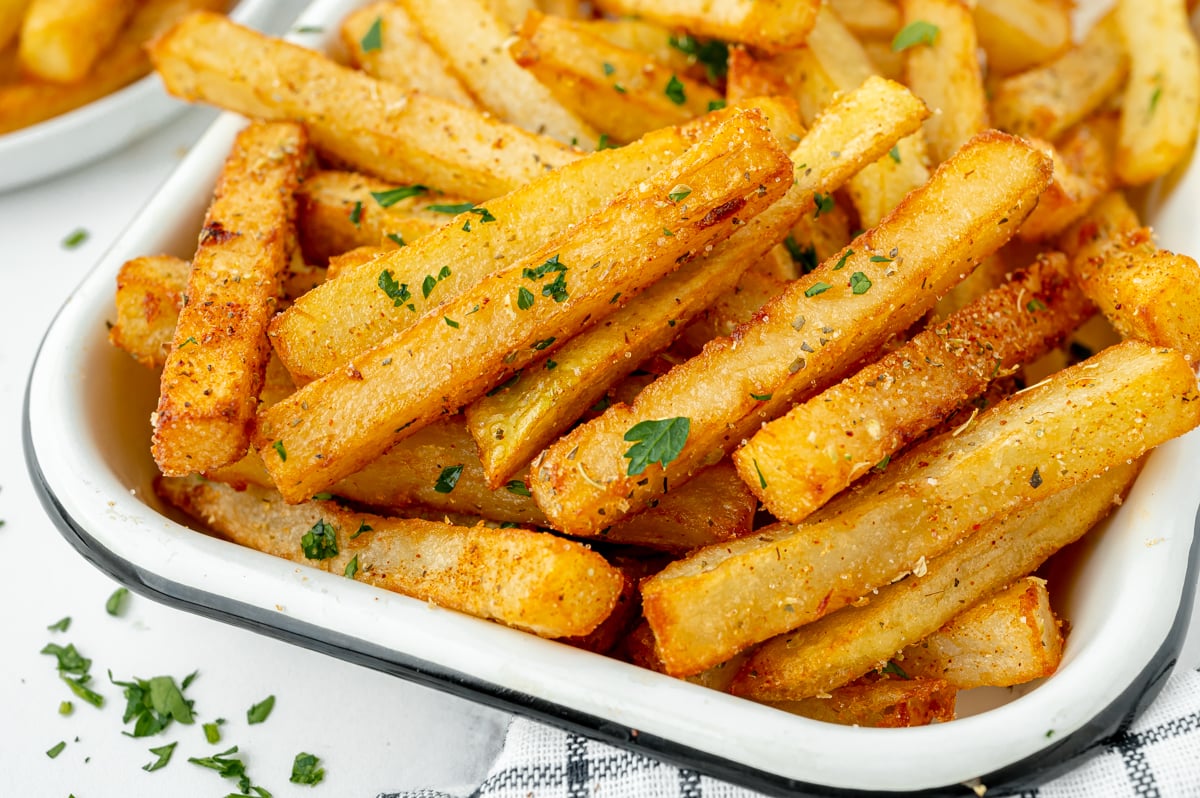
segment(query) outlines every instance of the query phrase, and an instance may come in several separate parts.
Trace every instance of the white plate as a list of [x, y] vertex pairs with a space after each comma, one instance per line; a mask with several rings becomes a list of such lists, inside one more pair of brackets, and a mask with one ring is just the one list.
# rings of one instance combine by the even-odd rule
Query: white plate
[[[163, 124], [186, 108], [187, 104], [167, 95], [157, 74], [150, 74], [107, 96], [69, 112], [30, 127], [0, 135], [0, 193], [80, 166], [116, 150]], [[251, 27], [261, 26], [271, 13], [271, 0], [241, 0], [230, 13], [231, 18]]]
[[[47, 509], [67, 537], [86, 557], [134, 589], [160, 600], [648, 753], [726, 779], [771, 792], [841, 790], [846, 794], [900, 791], [961, 795], [963, 782], [1026, 787], [1066, 768], [1144, 707], [1169, 675], [1188, 625], [1197, 568], [1194, 522], [1200, 499], [1200, 432], [1172, 442], [1155, 451], [1122, 509], [1080, 551], [1074, 577], [1057, 587], [1073, 628], [1060, 672], [1033, 688], [1002, 695], [1006, 702], [951, 723], [912, 729], [859, 729], [818, 723], [273, 557], [191, 531], [165, 512], [149, 488], [156, 471], [148, 453], [148, 418], [155, 405], [157, 379], [107, 344], [104, 323], [112, 317], [114, 278], [123, 260], [152, 251], [189, 255], [213, 184], [241, 120], [228, 115], [221, 117], [63, 308], [46, 335], [30, 378], [25, 411], [25, 447], [29, 468]], [[1195, 226], [1179, 210], [1200, 196], [1197, 172], [1154, 206], [1165, 246], [1200, 253]], [[329, 29], [355, 0], [320, 0], [300, 22]]]

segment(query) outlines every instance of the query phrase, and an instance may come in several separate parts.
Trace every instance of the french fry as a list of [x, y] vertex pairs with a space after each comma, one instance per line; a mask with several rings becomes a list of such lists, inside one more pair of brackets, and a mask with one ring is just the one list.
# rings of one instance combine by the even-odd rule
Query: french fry
[[[758, 60], [743, 47], [736, 46], [729, 49], [726, 94], [729, 101], [734, 102], [750, 97], [767, 96], [788, 96], [791, 92], [788, 82], [779, 69]], [[809, 108], [801, 110], [802, 116], [811, 122], [818, 115], [820, 108], [814, 102]], [[831, 98], [833, 93], [831, 88], [827, 96]]]
[[[309, 384], [259, 416], [254, 442], [281, 493], [290, 501], [300, 501], [362, 468], [399, 440], [445, 413], [456, 411], [586, 325], [596, 323], [620, 307], [619, 303], [694, 256], [781, 197], [791, 182], [792, 163], [779, 148], [756, 110], [737, 112], [709, 138], [683, 154], [666, 169], [622, 194], [608, 207], [442, 306], [345, 367]], [[437, 290], [437, 279], [431, 274], [421, 287], [427, 296]], [[405, 380], [392, 376], [402, 368]]]
[[882, 76], [901, 82], [905, 81], [905, 56], [904, 51], [896, 51], [891, 48], [890, 37], [887, 41], [868, 40], [861, 42], [864, 50]]
[[1065, 256], [1060, 254], [1035, 261], [1027, 271], [917, 335], [884, 357], [762, 427], [734, 456], [740, 475], [771, 512], [782, 521], [799, 522], [847, 486], [937, 424], [957, 408], [984, 391], [989, 382], [1052, 349], [1095, 311], [1093, 305], [1068, 276]]
[[1200, 115], [1200, 48], [1191, 29], [1183, 0], [1119, 0], [1115, 11], [1118, 24], [1125, 39], [1130, 68], [1122, 104], [1120, 129], [1115, 164], [1116, 172], [1123, 182], [1134, 185], [1145, 183], [1166, 174], [1192, 152]]
[[811, 719], [837, 724], [873, 728], [900, 728], [920, 726], [954, 719], [957, 695], [956, 687], [944, 680], [932, 678], [916, 678], [911, 680], [883, 679], [857, 682], [834, 689], [826, 696], [771, 703], [775, 708]]
[[428, 210], [430, 205], [458, 205], [461, 200], [432, 194], [420, 184], [401, 186], [354, 172], [323, 170], [310, 175], [301, 186], [298, 195], [298, 221], [301, 248], [308, 260], [315, 263], [324, 263], [331, 257], [361, 246], [390, 242], [397, 245], [411, 243], [447, 224], [455, 216]]
[[[0, 52], [5, 51], [10, 45], [15, 43], [23, 21], [26, 10], [31, 0], [0, 0]], [[15, 46], [12, 51], [15, 55]]]
[[901, 15], [896, 3], [891, 0], [830, 0], [829, 6], [856, 36], [866, 39], [891, 39], [901, 26]]
[[[482, 400], [479, 408], [467, 409], [472, 430], [494, 482], [548, 444], [598, 398], [602, 391], [655, 351], [664, 348], [682, 329], [681, 322], [691, 318], [735, 286], [743, 271], [761, 258], [772, 243], [783, 238], [799, 216], [813, 210], [816, 195], [827, 196], [867, 161], [918, 125], [924, 110], [910, 93], [895, 85], [873, 78], [859, 90], [844, 95], [811, 129], [792, 153], [795, 183], [783, 200], [712, 251], [704, 260], [689, 264], [653, 286], [610, 319], [611, 323], [598, 325], [567, 344], [552, 357], [560, 365], [553, 370], [531, 369], [527, 381], [505, 394]], [[609, 525], [598, 511], [593, 531]], [[834, 149], [842, 154], [837, 160], [826, 157]]]
[[1060, 624], [1051, 607], [1045, 581], [1036, 577], [1026, 577], [957, 616], [936, 632], [920, 642], [904, 649], [898, 659], [905, 673], [912, 678], [943, 678], [958, 690], [985, 686], [1006, 687], [1053, 675], [1062, 659], [1064, 642]]
[[327, 269], [328, 279], [334, 279], [344, 271], [351, 270], [371, 261], [393, 250], [393, 247], [363, 245], [347, 251], [339, 255], [331, 257]]
[[[340, 30], [342, 42], [349, 56], [350, 63], [373, 77], [396, 85], [407, 91], [419, 91], [472, 108], [477, 107], [474, 98], [450, 71], [445, 61], [423, 37], [407, 11], [397, 3], [386, 0], [372, 3], [352, 12], [344, 19]], [[373, 42], [372, 31], [377, 24], [379, 42]]]
[[686, 74], [698, 80], [707, 76], [714, 80], [723, 77], [722, 63], [727, 49], [718, 44], [706, 49], [696, 40], [686, 35], [676, 36], [664, 27], [642, 19], [629, 17], [592, 19], [571, 17], [546, 10], [545, 14], [575, 19], [582, 29], [616, 46], [641, 53], [681, 74]]
[[[188, 101], [203, 101], [262, 120], [294, 119], [305, 123], [314, 146], [327, 157], [378, 177], [400, 183], [418, 182], [476, 202], [498, 196], [578, 157], [578, 152], [549, 138], [527, 132], [451, 102], [419, 93], [411, 93], [335, 63], [310, 50], [262, 35], [213, 14], [193, 14], [160, 38], [150, 48], [151, 57], [169, 92]], [[273, 92], [260, 92], [260, 86], [273, 86]]]
[[[612, 406], [600, 417], [576, 428], [547, 449], [531, 470], [533, 494], [554, 525], [572, 534], [589, 534], [664, 493], [664, 482], [676, 487], [700, 466], [719, 459], [766, 421], [842, 376], [842, 372], [916, 321], [941, 295], [1012, 234], [1050, 178], [1047, 160], [1025, 143], [993, 131], [977, 137], [873, 229], [854, 240], [841, 258], [831, 258], [767, 305], [754, 321], [728, 338], [711, 342], [700, 355], [673, 369], [642, 392], [631, 406]], [[662, 425], [672, 419], [689, 419], [683, 447], [663, 455], [664, 465], [649, 462], [644, 473], [630, 474], [630, 442], [624, 436], [638, 424]]]
[[486, 7], [506, 26], [509, 31], [516, 30], [529, 13], [539, 11], [538, 3], [533, 0], [485, 0]]
[[166, 255], [137, 258], [124, 263], [118, 274], [116, 296], [117, 322], [109, 329], [109, 339], [112, 344], [125, 351], [141, 364], [149, 368], [161, 368], [166, 361], [187, 285], [190, 263], [181, 259]]
[[1000, 81], [993, 94], [991, 108], [994, 124], [1013, 133], [1054, 141], [1065, 131], [1098, 109], [1125, 81], [1129, 68], [1129, 59], [1115, 15], [1110, 12], [1093, 26], [1082, 42], [1046, 64]]
[[1181, 354], [1125, 341], [985, 411], [964, 431], [949, 432], [911, 449], [862, 489], [833, 501], [810, 524], [769, 526], [744, 539], [703, 549], [675, 562], [642, 584], [644, 609], [669, 672], [684, 674], [704, 669], [753, 644], [812, 622], [909, 573], [926, 570], [928, 562], [956, 545], [980, 525], [1017, 510], [1036, 498], [1047, 496], [1097, 476], [1200, 424], [1196, 377]]
[[572, 19], [586, 19], [593, 14], [590, 3], [586, 0], [537, 0], [536, 5], [543, 13], [552, 14]]
[[120, 31], [137, 6], [136, 0], [33, 0], [29, 4], [21, 27], [19, 41], [19, 57], [24, 70], [37, 78], [55, 83], [72, 83], [81, 80], [117, 38]]
[[145, 43], [155, 38], [190, 12], [199, 9], [219, 11], [229, 6], [227, 0], [144, 0], [114, 43], [92, 71], [77, 83], [59, 84], [25, 78], [0, 88], [0, 134], [26, 127], [70, 111], [112, 93], [149, 73], [152, 67], [144, 49]]
[[1071, 45], [1071, 31], [1070, 4], [1061, 0], [975, 0], [973, 13], [979, 44], [986, 53], [988, 70], [1000, 74], [1012, 74], [1032, 68], [1057, 57]]
[[[1085, 214], [1094, 203], [1112, 188], [1107, 163], [1108, 152], [1099, 141], [1092, 137], [1073, 142], [1075, 157], [1084, 156], [1089, 162], [1099, 162], [1100, 168], [1095, 172], [1084, 174], [1072, 169], [1058, 149], [1046, 142], [1034, 139], [1030, 141], [1049, 156], [1054, 164], [1054, 177], [1051, 184], [1041, 196], [1037, 207], [1024, 222], [1018, 234], [1024, 240], [1035, 241], [1053, 238]], [[1094, 148], [1094, 153], [1089, 154], [1080, 152], [1081, 147]]]
[[436, 0], [400, 0], [427, 39], [482, 106], [505, 121], [529, 131], [550, 136], [564, 143], [590, 149], [599, 136], [596, 130], [563, 105], [545, 86], [515, 63], [507, 48], [510, 29], [492, 13], [485, 0], [463, 0], [450, 4]]
[[802, 45], [811, 29], [820, 4], [818, 0], [654, 0], [599, 0], [596, 5], [613, 15], [642, 17], [672, 29], [681, 28], [698, 35], [728, 41], [747, 43], [771, 53]]
[[154, 487], [161, 497], [201, 519], [220, 536], [244, 546], [479, 617], [491, 619], [547, 637], [575, 636], [590, 633], [612, 611], [624, 581], [621, 572], [584, 546], [548, 534], [519, 529], [456, 526], [413, 519], [398, 519], [351, 511], [332, 501], [315, 501], [290, 507], [273, 491], [251, 487], [242, 492], [201, 479], [159, 479]]
[[1193, 364], [1200, 362], [1200, 297], [1193, 292], [1180, 290], [1179, 286], [1192, 285], [1200, 278], [1200, 265], [1191, 257], [1159, 249], [1153, 242], [1151, 232], [1144, 227], [1122, 235], [1097, 258], [1076, 258], [1072, 263], [1074, 273], [1082, 289], [1123, 337], [1178, 349]]
[[[923, 24], [936, 26], [932, 41], [912, 44], [905, 50], [907, 83], [913, 91], [927, 103], [933, 112], [924, 125], [928, 154], [935, 164], [946, 160], [965, 142], [988, 126], [988, 107], [977, 55], [977, 38], [971, 11], [961, 0], [899, 0], [906, 31], [910, 26]], [[893, 48], [901, 43], [893, 41]]]
[[[450, 276], [439, 283], [435, 303], [460, 294], [496, 270], [513, 264], [540, 243], [558, 235], [563, 229], [600, 210], [630, 185], [655, 173], [730, 117], [732, 110], [716, 112], [686, 126], [657, 131], [624, 148], [600, 150], [486, 204], [493, 222], [475, 224], [468, 231], [455, 219], [439, 231], [392, 254], [376, 268], [352, 270], [309, 294], [273, 321], [270, 334], [276, 350], [288, 368], [301, 381], [322, 376], [415, 322], [427, 307], [426, 298], [414, 289], [428, 275], [436, 275], [444, 264], [455, 264]], [[399, 307], [378, 285], [385, 268], [399, 284], [410, 286], [412, 311]], [[465, 218], [481, 220], [482, 210]], [[762, 105], [768, 114], [774, 114], [770, 105]]]
[[721, 95], [707, 85], [659, 63], [639, 52], [619, 47], [591, 33], [579, 23], [534, 12], [526, 18], [510, 51], [514, 60], [550, 90], [557, 100], [581, 118], [619, 143], [635, 140], [651, 130], [685, 122], [723, 104]]
[[20, 68], [15, 43], [8, 46], [0, 47], [0, 87], [16, 82], [20, 76]]
[[181, 310], [162, 377], [158, 407], [153, 419], [152, 453], [161, 471], [168, 476], [181, 476], [232, 463], [242, 457], [247, 449], [269, 351], [266, 328], [295, 244], [295, 191], [311, 163], [305, 129], [295, 123], [259, 123], [242, 130], [225, 165], [204, 223], [187, 282], [188, 301]]

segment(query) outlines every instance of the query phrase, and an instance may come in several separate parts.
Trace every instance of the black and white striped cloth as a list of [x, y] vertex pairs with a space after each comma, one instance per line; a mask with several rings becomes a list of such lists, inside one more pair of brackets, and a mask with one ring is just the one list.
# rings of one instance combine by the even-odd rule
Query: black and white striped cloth
[[[523, 718], [515, 718], [508, 731], [504, 748], [482, 783], [469, 798], [758, 798], [758, 793]], [[1012, 798], [1200, 798], [1200, 670], [1175, 673], [1151, 707], [1127, 730], [1104, 741], [1093, 756], [1069, 773], [1034, 790], [1023, 791]], [[468, 798], [431, 790], [382, 794], [377, 798]], [[988, 798], [1002, 793], [988, 791]]]

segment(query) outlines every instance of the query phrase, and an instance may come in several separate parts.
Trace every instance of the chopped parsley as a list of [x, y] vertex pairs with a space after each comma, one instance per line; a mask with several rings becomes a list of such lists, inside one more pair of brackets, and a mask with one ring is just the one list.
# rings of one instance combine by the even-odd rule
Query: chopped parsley
[[149, 752], [159, 757], [156, 761], [144, 765], [142, 769], [148, 772], [153, 772], [162, 768], [168, 764], [177, 745], [177, 742], [173, 742], [157, 748], [149, 748]]
[[833, 268], [834, 271], [841, 270], [846, 264], [849, 257], [853, 255], [855, 251], [852, 249], [848, 249], [842, 256]]
[[829, 290], [832, 286], [829, 284], [822, 281], [819, 281], [806, 289], [804, 293], [807, 298], [812, 298]]
[[406, 284], [400, 284], [396, 282], [392, 273], [389, 269], [384, 269], [380, 274], [378, 278], [377, 284], [387, 297], [391, 299], [394, 307], [399, 307], [411, 299], [411, 292]]
[[624, 434], [623, 439], [634, 444], [623, 456], [629, 459], [627, 475], [634, 476], [642, 474], [648, 465], [657, 462], [664, 467], [677, 458], [684, 447], [690, 430], [690, 419], [686, 417], [674, 417], [657, 420], [648, 420], [637, 423]]
[[613, 89], [620, 94], [624, 94], [628, 92], [624, 85], [619, 82], [615, 82], [613, 85]]
[[767, 489], [767, 482], [756, 459], [752, 460], [761, 489]]
[[674, 187], [668, 194], [668, 198], [677, 203], [685, 199], [692, 193], [692, 189], [686, 185], [681, 184]]
[[387, 233], [385, 236], [399, 247], [403, 247], [407, 245], [401, 234], [397, 233]]
[[108, 614], [112, 616], [117, 616], [120, 614], [124, 600], [129, 592], [127, 588], [119, 587], [107, 599], [105, 607]]
[[71, 622], [71, 616], [66, 616], [55, 623], [48, 626], [47, 629], [51, 631], [67, 631]]
[[710, 80], [717, 80], [725, 76], [728, 71], [729, 48], [726, 43], [718, 40], [700, 41], [688, 34], [680, 35], [671, 35], [668, 41], [670, 46], [688, 56], [689, 60], [703, 65]]
[[772, 393], [760, 394], [753, 393], [750, 393], [751, 398], [757, 401], [768, 401], [772, 398], [773, 394]]
[[832, 212], [835, 207], [835, 200], [832, 194], [823, 194], [819, 192], [814, 192], [814, 198], [815, 210], [814, 219], [818, 218], [823, 214]]
[[74, 708], [72, 701], [61, 701], [59, 708], [59, 714], [65, 716], [72, 715]]
[[82, 245], [89, 237], [89, 232], [82, 228], [78, 228], [63, 239], [62, 246], [67, 250], [75, 249]]
[[602, 69], [605, 76], [609, 76], [613, 75], [615, 71], [615, 67], [611, 63], [605, 62], [602, 65]]
[[350, 535], [351, 541], [366, 532], [373, 531], [373, 527], [372, 527], [363, 521], [360, 521], [360, 525], [356, 531]]
[[219, 742], [221, 738], [220, 727], [224, 722], [224, 718], [218, 718], [215, 722], [203, 724], [203, 730], [206, 740], [210, 744], [215, 744]]
[[544, 350], [553, 344], [557, 339], [553, 336], [540, 340], [533, 343], [532, 348], [537, 351], [541, 351]]
[[519, 370], [503, 382], [486, 392], [486, 396], [490, 397], [515, 385], [518, 381], [521, 375], [521, 371]]
[[894, 257], [891, 257], [879, 255], [873, 255], [868, 259], [873, 263], [891, 263], [894, 261]]
[[337, 543], [335, 528], [322, 518], [302, 536], [301, 544], [304, 555], [309, 559], [319, 560], [335, 557], [339, 551]]
[[316, 785], [324, 779], [325, 769], [319, 766], [320, 758], [310, 753], [301, 752], [296, 755], [293, 765], [292, 773], [289, 779], [292, 783], [310, 785]]
[[878, 473], [883, 473], [887, 468], [890, 462], [891, 454], [884, 456], [876, 465], [872, 467], [872, 470]]
[[522, 310], [527, 310], [532, 307], [535, 301], [535, 295], [525, 287], [519, 287], [517, 302], [519, 308]]
[[784, 245], [792, 259], [800, 268], [801, 274], [808, 274], [817, 268], [818, 264], [817, 254], [814, 246], [801, 246], [791, 234], [784, 239]]
[[247, 720], [250, 725], [258, 724], [264, 722], [269, 716], [275, 704], [275, 695], [269, 695], [266, 699], [251, 706], [247, 712]]
[[859, 271], [852, 274], [850, 278], [850, 286], [853, 294], [858, 295], [866, 293], [872, 286], [872, 282], [865, 273]]
[[65, 741], [60, 741], [46, 752], [46, 754], [49, 758], [54, 759], [64, 750], [67, 745]]
[[619, 146], [612, 144], [608, 135], [602, 133], [598, 140], [596, 150], [601, 151], [607, 149], [615, 149]]
[[177, 349], [181, 349], [185, 347], [190, 344], [197, 345], [198, 343], [194, 336], [190, 336], [180, 343]]
[[909, 680], [911, 677], [893, 660], [889, 660], [887, 664], [881, 669], [881, 673], [893, 675], [905, 680]]
[[552, 370], [556, 368], [558, 364], [552, 359], [547, 359], [544, 364], [544, 370]]
[[665, 87], [664, 92], [668, 99], [676, 105], [683, 105], [686, 101], [686, 97], [685, 88], [681, 81], [673, 74]]
[[356, 201], [349, 214], [349, 219], [356, 227], [360, 225], [363, 208], [362, 201]]
[[707, 106], [707, 111], [711, 112], [717, 110], [724, 109], [727, 104], [726, 100], [722, 99], [710, 100]]
[[911, 47], [921, 44], [932, 46], [936, 41], [940, 31], [938, 26], [923, 20], [917, 20], [908, 24], [895, 35], [891, 44], [892, 52], [901, 52]]
[[[146, 680], [135, 677], [133, 681], [116, 681], [109, 673], [109, 678], [114, 685], [124, 688], [123, 693], [126, 703], [122, 723], [134, 722], [133, 732], [123, 732], [128, 736], [136, 738], [151, 736], [163, 730], [173, 721], [190, 726], [194, 721], [192, 709], [193, 701], [185, 699], [180, 688], [171, 676], [159, 676]], [[184, 680], [184, 687], [190, 684], [191, 676]]]
[[517, 479], [512, 479], [505, 485], [505, 489], [512, 494], [525, 497], [531, 497], [531, 493], [528, 487], [524, 481]]
[[[229, 756], [238, 752], [238, 747], [235, 745], [225, 751], [210, 757], [190, 757], [188, 761], [199, 766], [217, 771], [222, 778], [237, 779], [239, 790], [245, 794], [252, 788], [251, 782], [245, 771], [245, 765], [243, 760]], [[259, 788], [254, 788], [259, 796], [270, 796], [267, 792]]]
[[282, 440], [276, 440], [272, 445], [272, 447], [276, 452], [281, 460], [286, 463], [287, 457], [286, 449]]
[[344, 570], [344, 576], [351, 579], [354, 579], [359, 569], [358, 555], [356, 554], [347, 564]]
[[360, 45], [365, 53], [380, 51], [382, 48], [382, 18], [377, 16], [360, 41]]
[[379, 206], [386, 208], [391, 206], [403, 200], [426, 193], [428, 190], [427, 186], [417, 184], [402, 186], [391, 189], [378, 192], [370, 192], [372, 197]]
[[448, 466], [443, 469], [437, 478], [434, 485], [434, 489], [437, 493], [448, 494], [452, 492], [456, 486], [462, 474], [464, 467], [463, 463], [453, 466]]
[[1026, 303], [1026, 310], [1031, 313], [1046, 310], [1047, 308], [1046, 304], [1036, 297]]
[[57, 668], [60, 674], [73, 674], [84, 676], [88, 674], [91, 664], [91, 659], [82, 656], [71, 643], [64, 647], [51, 643], [44, 646], [40, 653], [54, 656], [57, 660]]
[[460, 328], [460, 323], [454, 320], [447, 316], [444, 316], [443, 318], [446, 324], [452, 328], [456, 329]]
[[899, 150], [898, 143], [889, 150], [888, 155], [895, 163], [900, 164], [901, 162], [901, 155]]

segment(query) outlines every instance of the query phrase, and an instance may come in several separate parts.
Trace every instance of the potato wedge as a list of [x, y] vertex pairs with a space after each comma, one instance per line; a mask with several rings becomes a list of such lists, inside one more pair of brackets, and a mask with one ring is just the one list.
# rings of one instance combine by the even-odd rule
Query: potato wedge
[[134, 0], [33, 0], [29, 4], [21, 27], [19, 41], [19, 56], [23, 70], [35, 77], [57, 83], [72, 83], [81, 80], [117, 38], [122, 28], [138, 5]]
[[[994, 131], [978, 137], [901, 203], [879, 226], [854, 240], [841, 258], [831, 258], [767, 305], [751, 324], [706, 346], [701, 354], [675, 368], [643, 391], [631, 406], [612, 406], [601, 417], [579, 426], [548, 448], [531, 470], [533, 494], [554, 525], [572, 534], [589, 534], [663, 494], [664, 482], [676, 487], [698, 468], [722, 458], [763, 422], [780, 414], [797, 400], [823, 390], [852, 365], [878, 348], [888, 337], [909, 327], [980, 260], [1010, 237], [1050, 178], [1047, 159], [1024, 143]], [[630, 441], [625, 437], [635, 425], [679, 418], [690, 420], [684, 445], [641, 473], [631, 474]]]
[[117, 276], [116, 302], [117, 322], [109, 329], [109, 339], [112, 344], [125, 351], [141, 364], [149, 368], [161, 368], [166, 362], [188, 282], [190, 265], [187, 261], [171, 256], [139, 257], [123, 264]]
[[930, 678], [916, 678], [911, 680], [895, 679], [866, 680], [836, 688], [826, 696], [770, 703], [776, 708], [797, 715], [834, 724], [879, 728], [899, 728], [919, 726], [954, 720], [957, 694], [956, 688], [945, 680]]
[[[318, 53], [257, 33], [214, 14], [193, 14], [155, 42], [150, 51], [152, 59], [169, 92], [188, 101], [203, 101], [259, 119], [294, 119], [305, 122], [314, 146], [327, 157], [378, 177], [400, 183], [418, 182], [476, 202], [498, 196], [578, 157], [578, 151], [544, 136], [535, 135], [457, 104], [420, 93], [411, 93], [337, 64]], [[276, 87], [270, 94], [258, 91], [260, 85]]]
[[159, 495], [199, 519], [219, 535], [238, 544], [482, 618], [491, 619], [547, 637], [586, 635], [612, 612], [624, 581], [622, 573], [585, 546], [547, 534], [519, 529], [456, 526], [420, 520], [389, 518], [350, 510], [333, 501], [316, 501], [294, 506], [286, 504], [274, 491], [252, 487], [242, 491], [196, 478], [180, 479], [162, 478], [154, 486]]
[[852, 32], [858, 37], [866, 39], [891, 39], [901, 26], [901, 15], [897, 4], [891, 0], [830, 0], [829, 6]]
[[1191, 154], [1200, 120], [1200, 48], [1191, 29], [1184, 0], [1118, 0], [1115, 13], [1129, 56], [1130, 69], [1123, 99], [1115, 168], [1120, 179], [1127, 184], [1138, 185], [1164, 175]]
[[987, 55], [988, 72], [1007, 75], [1023, 71], [1044, 63], [1062, 54], [1072, 43], [1071, 33], [1070, 3], [1062, 0], [976, 0], [972, 9], [979, 45]]
[[770, 53], [801, 46], [811, 30], [820, 2], [815, 0], [599, 0], [596, 5], [613, 15], [642, 17], [672, 29], [681, 28], [698, 35], [727, 41], [747, 43]]
[[644, 609], [670, 673], [686, 674], [704, 669], [753, 644], [818, 619], [911, 572], [922, 572], [929, 561], [956, 545], [980, 525], [1018, 509], [1030, 501], [1090, 479], [1199, 424], [1200, 413], [1195, 375], [1181, 354], [1127, 340], [983, 412], [965, 431], [946, 433], [909, 450], [876, 479], [826, 506], [818, 518], [802, 525], [778, 524], [741, 540], [700, 550], [674, 563], [642, 584]]
[[[783, 195], [791, 182], [792, 166], [755, 110], [741, 111], [658, 174], [622, 194], [610, 206], [438, 308], [339, 371], [329, 373], [259, 416], [255, 442], [277, 486], [288, 501], [300, 501], [358, 470], [399, 440], [446, 413], [453, 413], [564, 340], [617, 310], [620, 304], [734, 230]], [[437, 290], [439, 277], [430, 274], [420, 287], [427, 298]], [[437, 274], [449, 276], [454, 269], [445, 264]]]
[[1094, 313], [1094, 306], [1068, 276], [1066, 258], [1059, 253], [1032, 263], [1028, 269], [948, 318], [933, 325], [881, 359], [765, 425], [733, 455], [742, 478], [778, 519], [798, 523], [873, 467], [880, 464], [984, 390], [994, 377], [1009, 373], [1060, 344], [1068, 334]]
[[905, 648], [914, 645], [943, 626], [962, 611], [1039, 566], [1053, 553], [1080, 538], [1118, 505], [1140, 468], [1140, 463], [1121, 463], [1102, 475], [1030, 505], [1009, 516], [994, 519], [945, 554], [928, 561], [924, 575], [910, 575], [900, 581], [879, 588], [864, 605], [845, 607], [819, 620], [774, 639], [757, 649], [738, 675], [732, 689], [735, 694], [767, 701], [792, 699], [825, 693], [879, 667]]
[[561, 103], [545, 86], [515, 63], [508, 51], [508, 40], [511, 28], [493, 14], [486, 0], [459, 0], [452, 4], [437, 0], [399, 0], [419, 29], [481, 106], [505, 121], [531, 132], [547, 135], [565, 144], [591, 149], [599, 137], [598, 132]]
[[182, 476], [233, 463], [246, 453], [270, 349], [265, 331], [295, 246], [295, 191], [312, 163], [305, 128], [292, 122], [254, 123], [240, 133], [225, 164], [206, 216], [188, 279], [186, 304], [180, 311], [170, 354], [163, 369], [158, 407], [153, 417], [152, 453], [161, 472], [169, 476]]
[[[418, 91], [472, 108], [478, 107], [475, 100], [459, 80], [451, 73], [445, 60], [423, 37], [407, 11], [398, 3], [385, 0], [371, 3], [352, 12], [343, 20], [340, 32], [342, 42], [351, 64], [377, 79], [394, 84], [407, 91]], [[370, 33], [377, 24], [379, 28], [379, 46], [374, 45]]]

